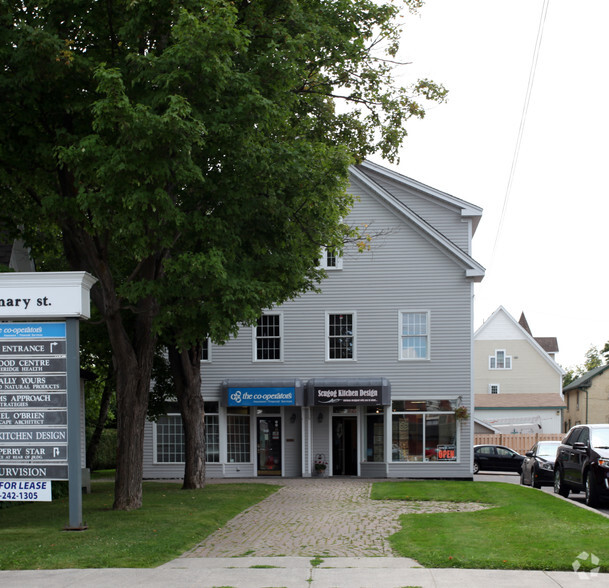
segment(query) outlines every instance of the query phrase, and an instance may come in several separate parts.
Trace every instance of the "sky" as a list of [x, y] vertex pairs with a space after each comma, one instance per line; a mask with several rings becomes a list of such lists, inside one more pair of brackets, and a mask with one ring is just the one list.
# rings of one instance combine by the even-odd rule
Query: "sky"
[[[590, 346], [602, 348], [609, 339], [609, 267], [608, 258], [609, 208], [609, 33], [609, 0], [549, 0], [531, 87], [529, 83], [544, 6], [544, 0], [428, 0], [417, 15], [405, 15], [400, 60], [408, 63], [397, 70], [397, 81], [403, 86], [419, 78], [429, 78], [449, 89], [448, 102], [430, 106], [423, 121], [412, 120], [398, 165], [372, 159], [405, 175], [483, 208], [483, 216], [473, 240], [473, 257], [487, 269], [485, 279], [474, 287], [474, 330], [501, 305], [517, 320], [524, 311], [534, 337], [557, 337], [560, 351], [555, 359], [565, 368], [582, 365]], [[516, 147], [528, 92], [530, 96], [518, 151]]]

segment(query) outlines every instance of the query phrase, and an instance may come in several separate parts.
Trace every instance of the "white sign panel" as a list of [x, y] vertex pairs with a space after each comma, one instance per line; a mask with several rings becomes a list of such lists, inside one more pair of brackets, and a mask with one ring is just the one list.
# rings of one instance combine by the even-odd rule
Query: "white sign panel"
[[52, 501], [51, 480], [0, 480], [0, 501]]
[[89, 293], [91, 288], [97, 280], [85, 272], [17, 272], [1, 274], [0, 279], [0, 315], [3, 320], [26, 319], [34, 317], [38, 319], [65, 317], [90, 318], [90, 302]]

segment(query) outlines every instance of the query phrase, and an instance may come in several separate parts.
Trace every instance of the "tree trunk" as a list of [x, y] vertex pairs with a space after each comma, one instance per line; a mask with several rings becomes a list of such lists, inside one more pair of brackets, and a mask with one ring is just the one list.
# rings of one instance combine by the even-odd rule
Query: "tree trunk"
[[108, 367], [108, 373], [105, 380], [99, 412], [94, 431], [87, 446], [86, 455], [86, 466], [92, 469], [96, 458], [97, 451], [107, 418], [110, 402], [114, 388], [113, 369], [112, 363]]
[[185, 452], [185, 465], [183, 485], [183, 489], [196, 489], [205, 487], [205, 440], [204, 407], [203, 397], [201, 393], [201, 378], [200, 367], [202, 352], [202, 348], [200, 344], [188, 350], [180, 351], [173, 347], [169, 348], [169, 360], [174, 380], [174, 384], [181, 414], [184, 434]]
[[[115, 498], [113, 508], [117, 510], [132, 510], [142, 506], [143, 442], [151, 379], [153, 361], [157, 339], [152, 323], [158, 314], [158, 302], [152, 297], [142, 298], [127, 311], [122, 308], [123, 300], [119, 297], [108, 259], [108, 254], [98, 241], [80, 228], [66, 221], [63, 227], [64, 250], [72, 269], [89, 271], [98, 279], [98, 283], [91, 291], [91, 299], [105, 320], [108, 332], [116, 378], [117, 420], [117, 466], [115, 484]], [[138, 268], [138, 279], [152, 282], [160, 277], [163, 255], [159, 253], [142, 261]]]

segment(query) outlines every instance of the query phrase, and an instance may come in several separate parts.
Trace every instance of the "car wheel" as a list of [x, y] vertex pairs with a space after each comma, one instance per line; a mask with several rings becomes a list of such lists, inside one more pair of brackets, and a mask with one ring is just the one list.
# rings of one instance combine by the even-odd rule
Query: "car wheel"
[[476, 474], [480, 473], [479, 472], [479, 466], [478, 462], [474, 461], [473, 469], [473, 473]]
[[564, 482], [562, 478], [562, 474], [561, 469], [557, 468], [554, 473], [554, 493], [567, 498], [569, 494], [569, 488], [565, 486]]
[[594, 507], [598, 506], [599, 502], [599, 492], [595, 481], [592, 472], [588, 471], [586, 478], [585, 487], [585, 501], [587, 506]]
[[531, 485], [535, 488], [539, 489], [541, 488], [541, 484], [538, 478], [537, 472], [538, 471], [534, 468], [531, 473]]

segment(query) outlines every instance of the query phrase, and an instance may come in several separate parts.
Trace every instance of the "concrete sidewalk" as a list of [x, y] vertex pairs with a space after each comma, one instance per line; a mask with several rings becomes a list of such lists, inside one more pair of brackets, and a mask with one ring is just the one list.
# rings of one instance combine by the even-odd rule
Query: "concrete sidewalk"
[[0, 586], [7, 588], [28, 587], [62, 588], [73, 586], [103, 588], [116, 588], [128, 586], [165, 587], [197, 587], [206, 588], [219, 587], [256, 588], [270, 587], [301, 588], [397, 588], [408, 586], [427, 588], [591, 588], [609, 585], [609, 579], [606, 574], [579, 576], [575, 572], [512, 571], [448, 569], [428, 569], [417, 567], [414, 561], [402, 558], [330, 558], [315, 567], [309, 558], [290, 557], [276, 558], [248, 558], [180, 558], [154, 569], [98, 569], [76, 570], [10, 571], [0, 572]]

